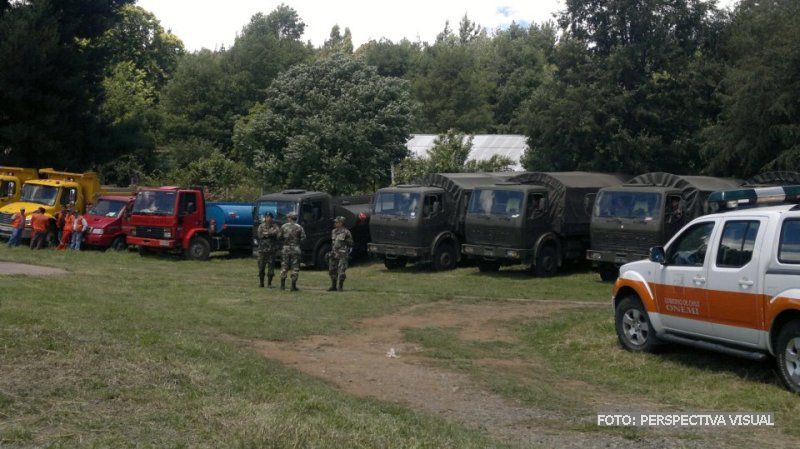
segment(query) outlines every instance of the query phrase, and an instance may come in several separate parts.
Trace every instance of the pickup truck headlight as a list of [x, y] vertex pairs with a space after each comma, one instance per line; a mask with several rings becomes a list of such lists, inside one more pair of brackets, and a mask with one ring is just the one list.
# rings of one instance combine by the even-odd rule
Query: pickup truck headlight
[[171, 239], [172, 237], [172, 232], [169, 230], [165, 230], [163, 234], [164, 238]]
[[104, 229], [102, 228], [92, 228], [91, 231], [91, 233], [96, 235], [100, 235], [104, 234]]

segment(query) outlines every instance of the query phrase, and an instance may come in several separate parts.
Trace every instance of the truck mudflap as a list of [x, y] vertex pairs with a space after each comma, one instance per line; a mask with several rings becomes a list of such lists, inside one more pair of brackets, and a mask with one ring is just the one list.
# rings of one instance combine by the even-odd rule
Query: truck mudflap
[[127, 236], [126, 239], [127, 244], [139, 247], [168, 250], [179, 248], [180, 246], [176, 240], [160, 239]]
[[521, 249], [482, 245], [463, 244], [461, 250], [464, 255], [473, 258], [478, 258], [490, 260], [507, 260], [518, 261], [522, 263], [528, 263], [534, 258], [535, 251], [531, 249]]
[[405, 257], [418, 258], [425, 258], [430, 256], [430, 248], [426, 247], [414, 247], [406, 246], [370, 243], [368, 245], [368, 253], [389, 258]]
[[620, 266], [630, 262], [647, 259], [649, 255], [635, 252], [602, 251], [591, 250], [587, 250], [586, 255], [586, 259], [595, 263], [611, 264]]

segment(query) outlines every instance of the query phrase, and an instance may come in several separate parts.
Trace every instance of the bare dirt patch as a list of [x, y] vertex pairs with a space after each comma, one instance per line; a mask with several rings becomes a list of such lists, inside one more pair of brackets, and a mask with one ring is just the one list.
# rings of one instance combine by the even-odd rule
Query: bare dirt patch
[[68, 273], [67, 271], [59, 268], [9, 262], [0, 261], [0, 275], [14, 275], [37, 276], [42, 276], [63, 275]]

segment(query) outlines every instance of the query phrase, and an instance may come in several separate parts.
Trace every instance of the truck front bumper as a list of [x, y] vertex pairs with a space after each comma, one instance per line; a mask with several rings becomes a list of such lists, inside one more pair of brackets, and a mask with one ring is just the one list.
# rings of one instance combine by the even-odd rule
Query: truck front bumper
[[145, 238], [141, 237], [127, 236], [126, 239], [127, 244], [139, 247], [143, 247], [157, 249], [169, 250], [178, 248], [181, 245], [175, 240], [163, 239]]
[[586, 254], [586, 259], [597, 264], [611, 264], [620, 266], [630, 262], [649, 258], [648, 255], [634, 252], [599, 251], [593, 250], [588, 250]]
[[[0, 225], [0, 236], [7, 239], [11, 237], [13, 229], [11, 226]], [[23, 231], [21, 239], [30, 239], [31, 235], [31, 228], [27, 227]]]
[[368, 253], [385, 257], [390, 259], [399, 257], [422, 258], [428, 257], [430, 253], [429, 247], [418, 247], [384, 244], [368, 243]]
[[84, 241], [85, 244], [97, 247], [109, 247], [113, 241], [119, 234], [95, 234], [90, 232], [85, 234]]
[[463, 244], [461, 249], [463, 254], [471, 258], [477, 258], [489, 260], [502, 260], [517, 261], [521, 263], [529, 263], [533, 258], [534, 254], [534, 250], [530, 249], [521, 249], [482, 245]]

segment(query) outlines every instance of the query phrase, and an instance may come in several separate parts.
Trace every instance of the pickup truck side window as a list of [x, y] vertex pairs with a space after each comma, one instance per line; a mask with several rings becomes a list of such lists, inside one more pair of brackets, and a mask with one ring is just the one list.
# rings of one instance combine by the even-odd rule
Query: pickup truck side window
[[739, 268], [748, 264], [751, 259], [754, 246], [760, 223], [757, 221], [727, 221], [724, 226], [717, 254], [716, 264], [718, 267], [733, 268]]
[[800, 264], [800, 219], [788, 219], [784, 221], [781, 231], [778, 258], [781, 263], [794, 264]]
[[667, 264], [675, 266], [703, 266], [708, 248], [708, 242], [712, 233], [715, 223], [713, 222], [707, 222], [694, 225], [685, 230], [669, 248], [667, 256]]

